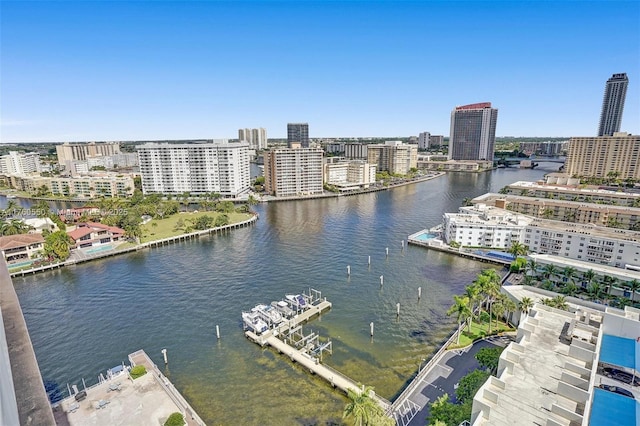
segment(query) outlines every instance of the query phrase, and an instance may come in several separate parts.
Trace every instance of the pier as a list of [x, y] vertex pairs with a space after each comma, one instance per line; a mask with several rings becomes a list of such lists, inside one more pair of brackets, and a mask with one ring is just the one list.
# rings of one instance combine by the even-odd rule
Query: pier
[[[340, 389], [346, 393], [349, 389], [357, 393], [361, 392], [362, 388], [353, 380], [334, 369], [321, 363], [320, 359], [308, 353], [304, 345], [300, 350], [289, 344], [288, 339], [282, 340], [278, 336], [290, 336], [300, 328], [301, 324], [331, 308], [331, 303], [325, 298], [299, 314], [275, 327], [259, 335], [249, 330], [244, 333], [249, 339], [263, 347], [270, 346], [290, 358], [292, 362], [296, 362], [314, 374], [324, 379], [334, 387]], [[390, 414], [392, 404], [387, 400], [373, 393], [373, 398], [387, 414]], [[301, 339], [303, 343], [307, 340], [318, 336], [310, 336]], [[292, 341], [292, 345], [297, 345]]]

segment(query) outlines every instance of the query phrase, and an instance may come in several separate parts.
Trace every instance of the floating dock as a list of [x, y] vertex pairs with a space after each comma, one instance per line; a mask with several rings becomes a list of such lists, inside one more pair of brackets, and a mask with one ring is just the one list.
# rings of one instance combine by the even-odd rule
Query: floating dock
[[[299, 349], [287, 343], [287, 339], [281, 340], [279, 336], [288, 336], [288, 333], [298, 328], [303, 323], [331, 308], [332, 304], [325, 299], [317, 302], [302, 312], [288, 320], [284, 321], [279, 325], [259, 335], [249, 330], [244, 333], [249, 339], [263, 347], [268, 345], [290, 358], [294, 362], [298, 363], [309, 370], [313, 374], [315, 374], [329, 382], [333, 387], [338, 388], [346, 393], [350, 389], [355, 392], [361, 392], [362, 388], [356, 382], [332, 368], [321, 363], [319, 358], [310, 355], [305, 348]], [[391, 403], [387, 400], [379, 396], [374, 394], [374, 398], [385, 412], [389, 413], [391, 408]]]

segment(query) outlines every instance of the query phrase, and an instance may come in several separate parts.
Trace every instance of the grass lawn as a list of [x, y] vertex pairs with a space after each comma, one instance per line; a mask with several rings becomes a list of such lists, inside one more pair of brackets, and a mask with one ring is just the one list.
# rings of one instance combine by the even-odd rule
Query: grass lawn
[[[488, 334], [488, 330], [489, 326], [488, 322], [484, 322], [481, 324], [474, 321], [471, 324], [471, 330], [470, 334], [465, 326], [463, 333], [460, 335], [459, 344], [452, 343], [447, 349], [454, 349], [468, 346], [476, 340], [486, 337]], [[503, 322], [499, 321], [497, 327], [495, 321], [492, 321], [491, 335], [506, 331], [513, 331], [514, 328]]]
[[[176, 225], [180, 219], [188, 226], [198, 218], [207, 215], [211, 217], [215, 220], [222, 213], [200, 211], [196, 213], [192, 212], [181, 212], [164, 219], [153, 219], [147, 223], [141, 226], [142, 233], [141, 242], [147, 242], [179, 235], [185, 233], [184, 229], [176, 229]], [[240, 222], [251, 218], [253, 214], [243, 213], [234, 213], [228, 214], [230, 224]]]

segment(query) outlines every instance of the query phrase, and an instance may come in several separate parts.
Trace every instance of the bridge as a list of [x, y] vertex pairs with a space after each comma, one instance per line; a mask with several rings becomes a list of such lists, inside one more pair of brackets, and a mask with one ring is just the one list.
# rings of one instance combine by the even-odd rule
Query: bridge
[[527, 157], [494, 157], [494, 162], [499, 162], [502, 164], [518, 164], [524, 160], [530, 160], [538, 163], [542, 162], [546, 162], [557, 163], [562, 164], [566, 162], [566, 157], [535, 156], [534, 155]]

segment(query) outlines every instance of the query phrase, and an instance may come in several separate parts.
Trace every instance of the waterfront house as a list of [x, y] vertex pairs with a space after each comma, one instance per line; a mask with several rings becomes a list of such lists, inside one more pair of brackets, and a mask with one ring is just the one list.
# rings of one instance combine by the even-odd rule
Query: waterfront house
[[124, 239], [125, 232], [123, 229], [116, 227], [94, 222], [79, 223], [76, 228], [67, 234], [71, 237], [75, 244], [75, 248], [87, 248], [120, 241]]
[[0, 237], [0, 250], [8, 265], [24, 260], [31, 259], [33, 255], [43, 250], [44, 246], [44, 237], [40, 234], [19, 234], [15, 235], [12, 235]]

